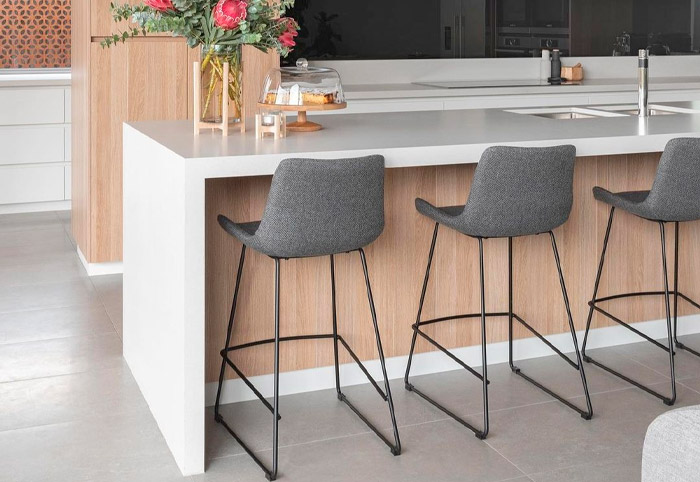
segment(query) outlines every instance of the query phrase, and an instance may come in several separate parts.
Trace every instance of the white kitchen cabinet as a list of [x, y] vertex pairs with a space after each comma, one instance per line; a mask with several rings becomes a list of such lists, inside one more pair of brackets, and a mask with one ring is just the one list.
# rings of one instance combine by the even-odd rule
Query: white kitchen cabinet
[[61, 209], [68, 209], [70, 196], [70, 163], [71, 159], [70, 136], [70, 93], [69, 80], [47, 85], [39, 85], [29, 80], [26, 86], [15, 84], [4, 86], [0, 77], [0, 164], [0, 213]]

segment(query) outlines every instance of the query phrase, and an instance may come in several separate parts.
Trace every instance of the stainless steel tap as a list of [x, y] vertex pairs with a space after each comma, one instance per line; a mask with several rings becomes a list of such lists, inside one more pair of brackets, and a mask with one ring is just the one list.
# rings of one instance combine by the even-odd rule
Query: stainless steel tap
[[638, 85], [638, 113], [639, 117], [649, 117], [648, 102], [648, 54], [646, 49], [640, 49], [638, 59], [638, 74], [639, 78]]

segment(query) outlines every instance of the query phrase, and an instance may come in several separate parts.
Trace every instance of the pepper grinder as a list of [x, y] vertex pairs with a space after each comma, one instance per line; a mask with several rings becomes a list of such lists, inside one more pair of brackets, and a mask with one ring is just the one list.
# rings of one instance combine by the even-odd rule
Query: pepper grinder
[[548, 80], [550, 84], [554, 85], [558, 85], [562, 83], [561, 74], [561, 65], [560, 51], [557, 49], [553, 49], [551, 55], [551, 75]]

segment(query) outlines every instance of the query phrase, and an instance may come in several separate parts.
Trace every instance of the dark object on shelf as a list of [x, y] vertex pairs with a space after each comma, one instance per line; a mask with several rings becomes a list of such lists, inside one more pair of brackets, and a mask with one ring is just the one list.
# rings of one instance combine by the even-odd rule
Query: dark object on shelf
[[560, 53], [561, 52], [557, 49], [552, 50], [551, 65], [551, 75], [547, 82], [553, 85], [558, 85], [562, 83], [561, 71], [562, 67]]

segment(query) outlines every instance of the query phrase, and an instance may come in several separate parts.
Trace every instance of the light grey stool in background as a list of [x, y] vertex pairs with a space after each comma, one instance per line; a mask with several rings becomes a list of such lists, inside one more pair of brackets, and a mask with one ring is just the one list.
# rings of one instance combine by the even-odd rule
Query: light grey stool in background
[[644, 443], [642, 461], [642, 482], [697, 482], [700, 478], [698, 471], [700, 464], [700, 406], [675, 409], [657, 417], [650, 425], [647, 431]]
[[[579, 350], [553, 229], [563, 224], [569, 217], [573, 200], [573, 171], [576, 152], [574, 145], [544, 148], [493, 147], [486, 150], [477, 166], [469, 197], [465, 206], [438, 208], [421, 199], [416, 199], [416, 207], [420, 213], [436, 221], [417, 315], [405, 377], [405, 388], [416, 393], [471, 430], [481, 439], [485, 438], [489, 431], [488, 387], [486, 343], [486, 317], [509, 317], [509, 360], [512, 371], [579, 413], [585, 419], [592, 418], [592, 408], [583, 366]], [[513, 311], [513, 265], [512, 246], [514, 237], [542, 234], [549, 233], [575, 353], [574, 362]], [[421, 315], [440, 224], [478, 240], [479, 249], [481, 313], [447, 316], [431, 320], [421, 321]], [[482, 430], [455, 414], [415, 387], [409, 380], [412, 358], [418, 334], [423, 337], [462, 367], [482, 381], [484, 412]], [[575, 369], [579, 371], [587, 407], [584, 411], [524, 373], [513, 364], [513, 320], [516, 320], [541, 340]], [[481, 318], [482, 372], [478, 372], [466, 364], [421, 330], [424, 325], [466, 318]], [[483, 240], [488, 238], [508, 238], [509, 278], [509, 305], [507, 311], [487, 314], [485, 307]]]
[[[683, 345], [677, 338], [677, 317], [678, 297], [682, 298], [700, 310], [700, 305], [678, 290], [678, 274], [679, 222], [700, 220], [700, 139], [692, 138], [680, 138], [669, 141], [661, 158], [656, 177], [651, 190], [613, 193], [596, 186], [593, 191], [596, 199], [611, 206], [608, 223], [605, 236], [587, 322], [586, 333], [582, 347], [583, 359], [659, 398], [667, 405], [674, 405], [676, 398], [676, 388], [673, 341], [677, 347], [700, 357], [700, 353]], [[627, 293], [597, 298], [599, 285], [616, 207], [644, 219], [658, 223], [660, 234], [662, 261], [662, 272], [664, 287], [663, 291], [639, 292]], [[595, 360], [585, 354], [585, 350], [594, 310], [602, 314], [668, 353], [671, 379], [671, 396], [665, 396]], [[641, 332], [602, 308], [597, 304], [616, 299], [642, 296], [664, 296], [668, 344], [663, 344]], [[669, 289], [666, 250], [665, 223], [675, 223], [674, 283], [673, 290]], [[673, 294], [674, 315], [671, 323], [670, 298]]]
[[[363, 247], [371, 243], [382, 233], [384, 226], [384, 159], [380, 155], [362, 158], [333, 160], [288, 159], [281, 162], [273, 178], [271, 188], [261, 221], [237, 224], [220, 214], [218, 220], [223, 229], [243, 243], [234, 291], [225, 347], [221, 352], [222, 361], [215, 408], [215, 420], [222, 424], [262, 469], [269, 480], [274, 480], [278, 474], [279, 368], [279, 342], [314, 339], [331, 339], [334, 343], [335, 377], [338, 398], [349, 406], [390, 448], [393, 455], [400, 455], [401, 448], [382, 346]], [[279, 337], [280, 266], [282, 259], [330, 256], [330, 276], [332, 295], [332, 333]], [[338, 334], [336, 308], [334, 254], [357, 251], [363, 267], [369, 305], [383, 377], [383, 388], [375, 381], [343, 338]], [[275, 261], [275, 338], [231, 346], [232, 331], [246, 250], [249, 247], [270, 257]], [[226, 366], [230, 366], [273, 414], [273, 449], [271, 470], [262, 462], [225, 421], [219, 411], [219, 407]], [[393, 443], [360, 413], [341, 391], [338, 356], [338, 342], [345, 347], [383, 399], [388, 403], [393, 431]], [[272, 406], [261, 394], [228, 356], [230, 352], [274, 342], [274, 393]]]

